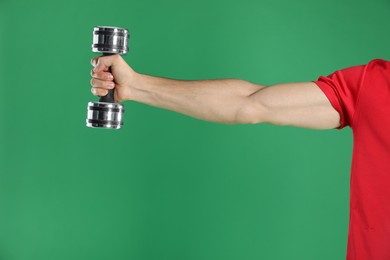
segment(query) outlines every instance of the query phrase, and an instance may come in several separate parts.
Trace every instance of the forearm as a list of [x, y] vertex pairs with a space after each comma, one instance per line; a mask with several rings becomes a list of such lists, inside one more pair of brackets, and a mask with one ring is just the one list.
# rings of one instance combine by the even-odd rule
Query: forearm
[[230, 124], [243, 123], [250, 123], [251, 120], [241, 115], [247, 104], [250, 95], [264, 87], [262, 86], [241, 80], [233, 79], [211, 80], [191, 81], [175, 80], [138, 74], [138, 81], [131, 89], [131, 100], [174, 111], [194, 117], [203, 120]]

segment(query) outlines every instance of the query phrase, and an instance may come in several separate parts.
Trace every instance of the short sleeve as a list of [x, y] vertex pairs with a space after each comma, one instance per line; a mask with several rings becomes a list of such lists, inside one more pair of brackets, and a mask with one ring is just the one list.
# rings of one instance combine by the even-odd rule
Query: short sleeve
[[356, 108], [357, 102], [366, 65], [361, 65], [359, 66], [355, 66], [340, 70], [337, 71], [327, 76], [320, 76], [317, 81], [314, 81], [327, 97], [332, 105], [340, 115], [340, 127], [337, 129], [341, 129], [347, 126], [352, 127], [352, 122], [353, 118]]

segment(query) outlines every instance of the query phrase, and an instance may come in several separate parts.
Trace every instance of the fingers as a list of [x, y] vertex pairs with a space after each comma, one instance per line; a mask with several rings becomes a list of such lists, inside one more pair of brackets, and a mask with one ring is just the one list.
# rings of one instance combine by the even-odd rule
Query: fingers
[[107, 89], [95, 88], [91, 88], [91, 91], [93, 95], [101, 97], [102, 96], [106, 96], [108, 94], [108, 90]]
[[107, 68], [118, 65], [123, 61], [119, 54], [114, 54], [116, 55], [105, 56], [101, 56], [95, 57], [91, 59], [91, 65], [100, 69], [107, 69], [106, 71], [109, 69]]
[[[91, 60], [92, 67], [93, 66], [94, 66], [93, 71], [97, 73], [102, 72], [108, 72], [109, 70], [109, 66], [106, 66], [104, 62], [103, 64], [103, 59], [100, 59], [103, 57], [96, 57]], [[91, 74], [92, 76], [92, 73]]]
[[[112, 55], [110, 56], [103, 56], [95, 57], [91, 60], [91, 64], [94, 68], [92, 69], [90, 73], [92, 77], [91, 82], [90, 81], [92, 87], [91, 92], [96, 96], [104, 96], [108, 94], [108, 90], [115, 88], [114, 77], [115, 74], [115, 80], [119, 81], [127, 76], [123, 75], [127, 75], [129, 70], [127, 65], [119, 55]], [[125, 64], [127, 66], [122, 66]]]
[[114, 77], [113, 76], [108, 70], [109, 67], [104, 65], [104, 63], [100, 62], [99, 61], [100, 57], [96, 57], [91, 60], [91, 64], [95, 67], [90, 71], [92, 78], [90, 82], [92, 87], [91, 92], [96, 96], [103, 96], [107, 95], [109, 89], [113, 89], [115, 87], [115, 83], [113, 81]]
[[94, 67], [89, 74], [94, 78], [102, 80], [108, 80], [112, 81], [114, 79], [113, 75], [109, 72], [100, 71], [96, 71]]
[[92, 87], [91, 91], [94, 95], [99, 96], [103, 96], [107, 94], [108, 92], [108, 90], [115, 88], [115, 83], [112, 81], [103, 80], [95, 78], [92, 78], [90, 82]]
[[92, 66], [95, 67], [97, 65], [98, 59], [101, 57], [99, 56], [100, 57], [95, 57], [90, 60], [92, 61], [90, 61]]
[[101, 80], [94, 78], [92, 78], [90, 82], [92, 87], [96, 88], [113, 89], [115, 87], [115, 83], [113, 81], [109, 81]]

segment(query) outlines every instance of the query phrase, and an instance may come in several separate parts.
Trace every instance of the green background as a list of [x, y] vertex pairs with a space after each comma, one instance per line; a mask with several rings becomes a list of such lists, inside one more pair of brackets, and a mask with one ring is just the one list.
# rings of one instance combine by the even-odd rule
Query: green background
[[359, 0], [290, 0], [242, 0], [154, 1], [150, 0], [106, 1], [97, 0], [37, 1], [0, 0], [0, 260], [101, 259], [172, 260], [295, 259], [345, 259], [348, 221], [349, 170], [352, 146], [351, 129], [322, 131], [265, 125], [227, 125], [204, 122], [168, 111], [133, 102], [126, 102], [125, 127], [117, 131], [85, 128], [87, 102], [96, 100], [89, 91], [92, 28], [96, 25], [110, 25], [128, 28], [131, 34], [129, 54], [125, 58], [137, 72], [179, 79], [237, 78], [267, 85], [284, 82], [309, 81], [338, 69], [365, 63], [374, 58], [390, 59], [390, 36], [389, 29], [390, 3], [386, 0], [363, 1]]

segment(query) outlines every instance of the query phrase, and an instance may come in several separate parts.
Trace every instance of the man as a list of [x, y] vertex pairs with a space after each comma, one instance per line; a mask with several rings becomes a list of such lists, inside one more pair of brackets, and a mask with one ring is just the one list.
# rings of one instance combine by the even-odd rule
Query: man
[[[182, 113], [203, 120], [231, 124], [253, 124], [265, 122], [277, 125], [286, 125], [316, 129], [327, 129], [351, 127], [354, 134], [354, 145], [351, 175], [350, 208], [350, 219], [347, 256], [347, 260], [390, 260], [390, 62], [378, 59], [372, 61], [365, 65], [357, 66], [337, 71], [327, 77], [321, 76], [317, 81], [298, 83], [279, 84], [268, 87], [234, 79], [195, 81], [180, 81], [143, 75], [135, 72], [118, 54], [114, 56], [96, 57], [91, 62], [94, 68], [91, 72], [92, 93], [97, 96], [105, 96], [109, 89], [115, 88], [115, 98], [117, 102], [132, 100]], [[110, 66], [112, 73], [108, 72]]]

